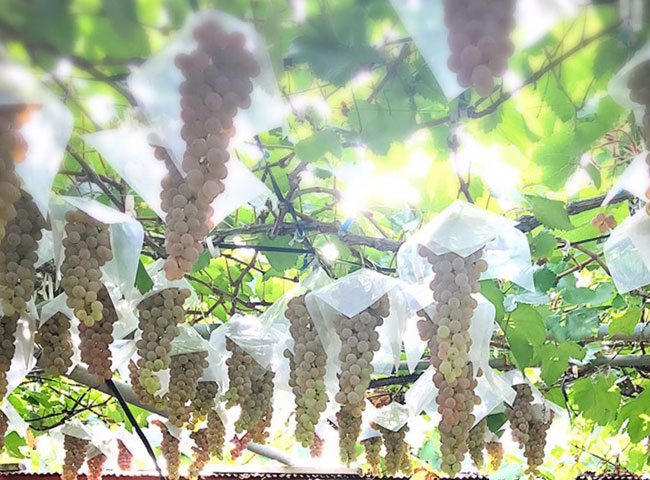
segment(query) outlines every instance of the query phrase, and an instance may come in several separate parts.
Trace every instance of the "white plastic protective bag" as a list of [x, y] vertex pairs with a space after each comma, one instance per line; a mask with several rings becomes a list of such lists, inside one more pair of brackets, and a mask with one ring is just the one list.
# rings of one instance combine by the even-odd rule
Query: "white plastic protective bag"
[[185, 323], [178, 326], [179, 331], [179, 335], [172, 340], [171, 347], [170, 356], [199, 352], [208, 352], [209, 348], [209, 344], [190, 324]]
[[[98, 151], [128, 185], [136, 192], [161, 219], [166, 220], [161, 205], [161, 182], [166, 174], [165, 163], [155, 158], [152, 144], [161, 143], [153, 140], [150, 130], [140, 125], [129, 123], [115, 130], [105, 130], [85, 135], [84, 139]], [[238, 208], [249, 203], [254, 209], [262, 209], [269, 198], [274, 198], [270, 190], [234, 155], [227, 161], [228, 175], [223, 181], [225, 190], [212, 202], [213, 213], [211, 219], [214, 225], [217, 225]]]
[[22, 418], [18, 413], [10, 402], [11, 401], [3, 401], [0, 405], [0, 410], [7, 418], [8, 422], [7, 433], [14, 431], [22, 437], [24, 437], [29, 427], [27, 423]]
[[187, 279], [183, 278], [179, 280], [168, 280], [164, 271], [164, 259], [158, 259], [146, 267], [145, 269], [153, 284], [150, 290], [143, 295], [135, 290], [133, 297], [129, 299], [136, 307], [141, 301], [166, 289], [173, 288], [184, 289], [190, 291], [190, 295], [186, 300], [184, 304], [185, 309], [196, 307], [200, 302], [195, 290]]
[[88, 428], [81, 423], [78, 419], [74, 418], [73, 419], [64, 424], [60, 429], [60, 433], [70, 436], [89, 441], [92, 440], [92, 435]]
[[628, 81], [633, 70], [639, 65], [650, 59], [650, 41], [640, 48], [632, 57], [618, 72], [610, 81], [608, 87], [608, 93], [618, 104], [625, 108], [633, 111], [637, 125], [643, 125], [643, 119], [645, 106], [635, 102], [630, 99], [630, 91], [628, 87]]
[[395, 432], [399, 431], [401, 428], [409, 422], [412, 413], [409, 407], [393, 401], [389, 404], [377, 410], [377, 413], [374, 419], [374, 423], [380, 426]]
[[182, 125], [181, 116], [181, 97], [179, 89], [184, 77], [175, 65], [174, 59], [178, 53], [190, 53], [197, 45], [192, 33], [197, 26], [209, 21], [216, 21], [226, 32], [241, 32], [247, 38], [247, 48], [252, 52], [260, 66], [260, 75], [252, 79], [254, 88], [251, 97], [251, 107], [245, 110], [240, 110], [234, 120], [236, 135], [231, 144], [234, 145], [255, 135], [284, 125], [287, 110], [281, 98], [267, 49], [261, 36], [248, 24], [227, 14], [215, 10], [199, 12], [189, 17], [186, 23], [170, 43], [134, 71], [127, 80], [128, 86], [151, 124], [163, 140], [180, 172], [183, 172], [181, 163], [186, 146], [180, 135]]
[[604, 246], [604, 253], [605, 259], [615, 285], [619, 293], [625, 293], [644, 286], [650, 283], [650, 218], [643, 209], [634, 215], [625, 219], [621, 224], [612, 231]]
[[50, 191], [55, 177], [58, 172], [73, 126], [73, 116], [65, 106], [53, 94], [42, 87], [39, 82], [28, 70], [14, 64], [4, 63], [0, 65], [0, 105], [9, 105], [30, 104], [35, 106], [27, 122], [19, 129], [28, 146], [25, 160], [16, 166], [16, 171], [22, 182], [22, 188], [30, 194], [44, 217], [47, 217]]
[[[102, 267], [103, 274], [102, 282], [107, 288], [112, 297], [117, 292], [126, 298], [133, 297], [135, 290], [135, 280], [144, 238], [144, 232], [141, 224], [133, 218], [119, 211], [93, 200], [76, 197], [62, 196], [52, 196], [50, 206], [50, 215], [54, 244], [54, 257], [58, 273], [64, 260], [65, 216], [67, 212], [76, 209], [81, 210], [96, 220], [109, 226], [111, 245], [114, 258]], [[115, 303], [119, 298], [112, 298]]]
[[481, 275], [481, 279], [501, 278], [511, 281], [530, 291], [534, 291], [533, 268], [528, 242], [524, 234], [515, 227], [515, 222], [499, 215], [479, 208], [472, 204], [457, 200], [423, 227], [400, 247], [397, 256], [397, 269], [400, 278], [411, 285], [419, 285], [422, 290], [435, 276], [427, 259], [417, 254], [420, 244], [438, 255], [451, 252], [465, 257], [485, 247], [484, 258], [488, 265], [488, 270]]
[[606, 195], [602, 203], [603, 206], [607, 205], [619, 192], [626, 191], [641, 199], [646, 200], [646, 193], [650, 187], [650, 175], [648, 175], [648, 165], [645, 160], [650, 154], [647, 150], [645, 150], [637, 155], [627, 168], [619, 177]]
[[312, 292], [306, 296], [306, 303], [328, 356], [328, 370], [338, 370], [338, 366], [329, 364], [338, 358], [341, 342], [334, 329], [333, 322], [337, 315], [351, 318], [370, 306], [383, 296], [388, 295], [390, 306], [390, 314], [377, 330], [379, 334], [380, 350], [375, 353], [373, 361], [374, 373], [380, 375], [390, 374], [394, 369], [399, 367], [401, 344], [401, 336], [407, 315], [406, 302], [398, 280], [364, 268], [350, 274]]
[[[27, 312], [18, 320], [15, 335], [14, 334], [15, 348], [14, 355], [11, 361], [10, 367], [7, 373], [7, 395], [17, 388], [25, 377], [33, 368], [36, 364], [36, 359], [34, 356], [35, 336], [35, 332], [37, 328], [38, 315], [33, 300], [29, 300]], [[0, 303], [0, 318], [3, 314], [2, 307]]]

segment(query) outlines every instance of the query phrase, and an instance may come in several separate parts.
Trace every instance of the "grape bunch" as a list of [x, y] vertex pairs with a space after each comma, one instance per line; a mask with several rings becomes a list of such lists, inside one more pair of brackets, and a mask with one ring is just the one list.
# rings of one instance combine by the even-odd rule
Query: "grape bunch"
[[[544, 454], [546, 443], [547, 432], [551, 425], [553, 416], [552, 412], [548, 419], [543, 419], [543, 412], [538, 411], [536, 416], [535, 413], [529, 424], [528, 437], [529, 437], [524, 449], [524, 455], [527, 460], [527, 466], [526, 473], [533, 475], [537, 473], [537, 468], [544, 463]], [[535, 405], [540, 411], [542, 407], [541, 405]]]
[[468, 450], [467, 435], [475, 419], [472, 413], [475, 405], [481, 400], [474, 392], [477, 384], [469, 356], [471, 341], [469, 330], [473, 313], [478, 304], [471, 294], [479, 291], [478, 281], [481, 273], [487, 269], [487, 264], [482, 258], [482, 249], [464, 258], [452, 252], [438, 256], [423, 246], [419, 248], [420, 256], [425, 257], [431, 265], [435, 276], [430, 285], [433, 292], [433, 298], [437, 303], [434, 315], [431, 319], [424, 311], [419, 311], [418, 327], [421, 339], [427, 342], [431, 353], [430, 360], [435, 370], [433, 381], [438, 390], [436, 401], [441, 418], [439, 425], [441, 439], [442, 469], [451, 476], [460, 472], [462, 461]]
[[233, 447], [230, 452], [231, 459], [235, 460], [240, 457], [250, 441], [251, 441], [250, 435], [247, 433], [242, 437], [240, 438], [234, 435], [231, 441]]
[[603, 212], [599, 212], [593, 218], [590, 223], [593, 227], [597, 228], [600, 233], [604, 234], [610, 229], [614, 229], [617, 225], [616, 220], [612, 214], [607, 215]]
[[504, 457], [504, 451], [503, 446], [501, 442], [495, 441], [491, 441], [486, 443], [486, 450], [490, 458], [490, 467], [492, 471], [497, 471], [500, 467]]
[[36, 281], [36, 273], [35, 264], [38, 259], [36, 252], [46, 222], [30, 195], [22, 190], [21, 196], [15, 203], [15, 217], [6, 224], [4, 237], [0, 243], [0, 295], [5, 315], [21, 315], [26, 311], [27, 305], [34, 292]]
[[193, 432], [190, 435], [195, 444], [192, 448], [193, 454], [193, 460], [189, 468], [189, 474], [188, 478], [191, 480], [196, 480], [205, 466], [210, 460], [210, 447], [207, 427]]
[[113, 342], [113, 327], [118, 320], [118, 316], [111, 299], [106, 288], [102, 288], [98, 293], [97, 300], [101, 303], [103, 313], [102, 318], [91, 326], [80, 323], [79, 328], [81, 360], [88, 365], [89, 372], [97, 378], [101, 384], [112, 378], [112, 355], [109, 347]]
[[185, 321], [185, 311], [183, 307], [185, 301], [190, 295], [190, 291], [186, 289], [168, 288], [151, 295], [142, 300], [137, 307], [139, 320], [139, 328], [142, 334], [140, 339], [136, 341], [137, 351], [139, 356], [138, 365], [140, 372], [140, 383], [149, 393], [153, 394], [161, 388], [160, 381], [154, 373], [167, 369], [170, 364], [171, 343], [179, 334], [177, 325]]
[[61, 480], [76, 480], [77, 478], [78, 472], [81, 468], [85, 460], [87, 450], [90, 442], [87, 440], [68, 435], [64, 435], [64, 447], [65, 455]]
[[63, 313], [57, 312], [42, 325], [38, 329], [35, 336], [35, 342], [41, 347], [42, 351], [41, 356], [43, 369], [48, 376], [57, 377], [64, 375], [72, 366], [73, 346], [71, 332], [71, 320]]
[[217, 383], [213, 381], [199, 381], [195, 395], [191, 402], [192, 420], [192, 426], [198, 425], [201, 421], [205, 420], [215, 407], [217, 395], [219, 391], [219, 387]]
[[219, 459], [223, 459], [223, 451], [225, 443], [225, 426], [220, 416], [216, 411], [213, 410], [208, 413], [207, 417], [208, 441], [210, 453]]
[[481, 420], [469, 431], [468, 444], [468, 449], [472, 460], [477, 469], [481, 469], [484, 463], [483, 450], [486, 445], [486, 441], [485, 437], [487, 432], [487, 416]]
[[290, 322], [290, 332], [294, 342], [294, 353], [287, 349], [283, 354], [290, 360], [290, 377], [289, 384], [295, 396], [296, 414], [296, 427], [295, 436], [297, 441], [301, 443], [303, 447], [308, 447], [313, 443], [315, 436], [315, 426], [318, 422], [321, 415], [327, 408], [327, 396], [324, 379], [326, 371], [327, 356], [320, 340], [313, 321], [305, 305], [305, 294], [290, 299], [285, 315]]
[[9, 421], [8, 420], [7, 416], [0, 409], [0, 453], [4, 447], [5, 443], [5, 439], [8, 428]]
[[380, 349], [379, 336], [377, 328], [383, 324], [384, 320], [390, 314], [390, 306], [388, 296], [384, 295], [371, 306], [351, 318], [340, 316], [335, 319], [334, 324], [337, 334], [341, 341], [341, 349], [339, 353], [339, 359], [342, 363], [342, 370], [339, 376], [339, 390], [335, 396], [335, 401], [341, 405], [336, 415], [339, 427], [339, 450], [342, 461], [348, 465], [356, 458], [356, 442], [359, 435], [362, 421], [362, 414], [365, 408], [365, 394], [370, 382], [370, 377], [373, 371], [372, 363], [375, 353]]
[[[175, 64], [181, 71], [185, 79], [180, 87], [182, 128], [181, 135], [187, 146], [181, 165], [187, 176], [180, 180], [174, 172], [163, 181], [162, 207], [167, 216], [166, 248], [168, 257], [164, 266], [168, 279], [177, 279], [190, 270], [203, 249], [202, 242], [213, 225], [211, 219], [213, 211], [210, 206], [214, 199], [224, 191], [223, 181], [227, 175], [226, 163], [230, 157], [227, 151], [229, 140], [234, 134], [233, 121], [239, 108], [248, 108], [251, 103], [250, 95], [253, 89], [251, 78], [259, 74], [260, 69], [252, 54], [245, 49], [246, 38], [240, 33], [225, 33], [216, 22], [206, 22], [195, 29], [193, 34], [198, 43], [196, 49], [188, 54], [179, 54], [175, 59]], [[159, 158], [165, 155], [159, 152]]]
[[21, 196], [20, 188], [21, 182], [15, 171], [15, 165], [25, 160], [27, 145], [19, 130], [21, 126], [27, 119], [25, 107], [14, 108], [1, 107], [0, 112], [0, 241], [4, 240], [7, 224], [13, 220], [16, 215], [15, 204]]
[[87, 459], [87, 463], [88, 471], [87, 480], [100, 480], [104, 471], [105, 461], [106, 463], [107, 457], [103, 453], [99, 453], [99, 454]]
[[118, 453], [117, 462], [120, 470], [125, 471], [130, 471], [133, 467], [133, 455], [124, 443], [123, 441], [118, 439], [117, 443], [118, 445]]
[[202, 375], [204, 370], [209, 366], [207, 359], [208, 355], [208, 351], [201, 351], [197, 352], [183, 353], [171, 357], [168, 399], [169, 422], [180, 429], [184, 424], [190, 420], [191, 406], [187, 403], [193, 401], [196, 395], [199, 379]]
[[369, 474], [378, 478], [382, 474], [381, 465], [381, 451], [382, 441], [380, 435], [363, 440], [361, 443], [364, 448], [366, 461], [370, 469]]
[[226, 408], [241, 406], [240, 418], [235, 422], [235, 429], [237, 433], [248, 431], [255, 441], [263, 441], [266, 435], [265, 428], [271, 421], [274, 372], [265, 369], [255, 361], [251, 355], [246, 352], [229, 338], [226, 338], [226, 347], [232, 354], [226, 361], [228, 368], [229, 388], [222, 398], [226, 401]]
[[533, 417], [533, 412], [532, 408], [533, 396], [531, 387], [527, 384], [519, 384], [512, 387], [517, 391], [516, 396], [512, 406], [506, 406], [506, 413], [509, 419], [513, 438], [518, 444], [520, 448], [524, 448], [529, 440], [529, 425]]
[[67, 303], [81, 323], [90, 326], [102, 319], [103, 311], [102, 303], [98, 300], [98, 294], [102, 287], [101, 279], [102, 275], [100, 268], [113, 258], [110, 241], [109, 229], [107, 225], [96, 220], [81, 210], [71, 210], [65, 214], [65, 230], [66, 236], [63, 241], [65, 257], [61, 266], [61, 272], [62, 276], [61, 285], [67, 296]]
[[313, 458], [320, 458], [322, 454], [324, 445], [324, 439], [322, 438], [316, 433], [314, 437], [314, 441], [310, 446], [310, 456]]
[[487, 98], [495, 88], [494, 77], [500, 77], [506, 72], [508, 59], [514, 52], [514, 46], [508, 35], [515, 28], [514, 16], [515, 0], [444, 0], [445, 22], [449, 30], [448, 42], [451, 52], [448, 62], [449, 69], [456, 74], [459, 85], [465, 88], [473, 86], [479, 95]]
[[412, 471], [412, 466], [409, 454], [409, 447], [405, 440], [406, 433], [410, 430], [407, 425], [402, 426], [398, 431], [393, 431], [378, 425], [373, 427], [380, 432], [386, 449], [385, 464], [386, 474], [389, 476], [395, 476], [399, 470], [409, 477]]
[[141, 377], [139, 367], [132, 361], [130, 361], [128, 366], [130, 382], [134, 392], [139, 401], [145, 405], [153, 407], [160, 410], [164, 409], [166, 406], [166, 397], [162, 397], [150, 393], [142, 386], [140, 379]]
[[155, 420], [151, 423], [161, 429], [162, 436], [161, 451], [166, 463], [167, 471], [169, 480], [179, 480], [180, 457], [179, 440], [171, 434], [165, 424], [158, 420]]
[[7, 393], [8, 383], [7, 374], [10, 368], [12, 359], [15, 352], [15, 336], [18, 324], [19, 317], [15, 315], [13, 316], [0, 316], [0, 404]]

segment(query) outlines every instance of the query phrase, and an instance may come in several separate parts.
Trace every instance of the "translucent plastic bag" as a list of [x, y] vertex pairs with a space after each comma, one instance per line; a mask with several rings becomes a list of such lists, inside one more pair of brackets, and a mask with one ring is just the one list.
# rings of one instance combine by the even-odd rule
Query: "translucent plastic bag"
[[[37, 326], [37, 315], [33, 300], [28, 305], [29, 312], [22, 316], [18, 321], [15, 337], [15, 351], [7, 375], [7, 396], [20, 385], [27, 374], [33, 369], [36, 364], [36, 359], [34, 356], [34, 350], [35, 342], [34, 337]], [[0, 317], [3, 311], [0, 307]]]
[[[437, 387], [433, 383], [434, 368], [430, 365], [411, 386], [406, 392], [404, 396], [405, 400], [405, 404], [411, 412], [411, 416], [415, 417], [425, 410], [433, 403], [434, 403], [438, 393]], [[436, 425], [440, 419], [440, 415], [436, 412], [436, 416], [430, 417]]]
[[[144, 238], [144, 232], [141, 224], [129, 216], [94, 200], [64, 196], [52, 196], [50, 206], [50, 215], [54, 244], [54, 257], [58, 273], [64, 258], [63, 241], [65, 237], [65, 214], [74, 209], [81, 210], [93, 218], [109, 226], [110, 236], [113, 255], [113, 259], [104, 265], [102, 282], [106, 285], [110, 293], [120, 291], [125, 298], [133, 297], [135, 289], [134, 285]], [[110, 287], [115, 285], [115, 289]], [[120, 299], [112, 299], [116, 301]]]
[[604, 246], [604, 253], [605, 259], [615, 285], [619, 293], [625, 293], [644, 286], [650, 283], [650, 219], [642, 209], [633, 216], [627, 218], [617, 227], [611, 233]]
[[12, 431], [15, 432], [22, 437], [24, 437], [29, 427], [27, 423], [22, 418], [15, 409], [9, 401], [5, 401], [0, 404], [0, 411], [7, 417], [8, 423], [7, 434]]
[[178, 326], [179, 331], [179, 335], [172, 340], [171, 347], [170, 356], [189, 353], [202, 352], [209, 352], [209, 345], [207, 341], [201, 337], [199, 333], [194, 328], [188, 324], [185, 323]]
[[181, 162], [185, 151], [185, 143], [180, 136], [181, 126], [181, 97], [178, 89], [184, 77], [173, 61], [178, 53], [190, 53], [197, 45], [192, 33], [196, 27], [208, 21], [216, 21], [227, 32], [241, 32], [246, 36], [248, 48], [254, 55], [260, 66], [260, 75], [253, 80], [254, 89], [251, 95], [251, 105], [249, 109], [239, 111], [234, 121], [236, 136], [233, 140], [232, 145], [285, 124], [286, 109], [282, 100], [272, 68], [270, 58], [263, 40], [250, 25], [219, 11], [204, 11], [192, 15], [171, 42], [132, 73], [127, 80], [128, 86], [151, 124], [165, 142], [178, 169], [182, 172]]
[[73, 127], [73, 117], [67, 108], [59, 101], [55, 95], [43, 88], [39, 82], [28, 70], [14, 64], [4, 63], [0, 65], [0, 105], [32, 104], [36, 107], [31, 113], [28, 120], [21, 128], [21, 133], [28, 145], [26, 157], [22, 163], [16, 165], [16, 171], [21, 179], [23, 189], [31, 195], [42, 214], [47, 217], [50, 192], [56, 175], [58, 173], [65, 149]]
[[397, 256], [397, 268], [400, 278], [410, 284], [426, 285], [432, 280], [433, 274], [429, 262], [418, 254], [418, 247], [422, 245], [438, 255], [451, 252], [465, 257], [485, 247], [485, 259], [488, 264], [488, 270], [482, 274], [481, 279], [500, 278], [507, 279], [529, 290], [534, 290], [533, 271], [529, 246], [524, 234], [515, 228], [515, 222], [504, 217], [479, 208], [472, 204], [457, 200], [423, 227], [400, 247]]
[[92, 434], [78, 419], [74, 418], [67, 422], [61, 427], [60, 431], [62, 434], [89, 441], [92, 440]]
[[646, 193], [650, 187], [650, 177], [648, 174], [648, 166], [646, 163], [646, 159], [650, 153], [646, 150], [637, 155], [626, 169], [615, 182], [603, 201], [602, 205], [607, 205], [619, 192], [626, 191], [641, 199], [645, 199]]
[[633, 56], [619, 71], [610, 81], [608, 88], [609, 95], [620, 105], [625, 108], [633, 111], [638, 126], [642, 125], [645, 106], [641, 104], [632, 101], [629, 96], [630, 92], [627, 84], [633, 70], [639, 65], [650, 59], [650, 41], [639, 50]]
[[186, 300], [183, 307], [187, 309], [197, 307], [200, 302], [194, 289], [187, 279], [183, 278], [179, 280], [175, 280], [171, 281], [167, 279], [164, 270], [164, 259], [159, 259], [144, 268], [152, 281], [153, 285], [151, 289], [143, 295], [134, 290], [132, 297], [128, 300], [136, 307], [143, 300], [166, 289], [172, 288], [185, 289], [190, 291], [190, 295]]
[[[85, 135], [84, 139], [103, 156], [126, 182], [149, 206], [161, 219], [165, 220], [165, 215], [161, 207], [162, 180], [166, 174], [165, 163], [155, 158], [152, 136], [149, 130], [139, 125], [129, 124], [114, 130], [106, 130]], [[273, 197], [271, 192], [240, 160], [233, 156], [227, 162], [228, 176], [223, 180], [225, 190], [212, 202], [213, 213], [211, 219], [215, 226], [237, 209], [247, 203], [257, 209], [263, 208], [266, 200]]]
[[390, 404], [378, 409], [374, 422], [375, 423], [380, 426], [395, 432], [399, 431], [402, 427], [408, 423], [412, 415], [410, 409], [406, 405], [402, 405], [396, 402], [391, 402]]

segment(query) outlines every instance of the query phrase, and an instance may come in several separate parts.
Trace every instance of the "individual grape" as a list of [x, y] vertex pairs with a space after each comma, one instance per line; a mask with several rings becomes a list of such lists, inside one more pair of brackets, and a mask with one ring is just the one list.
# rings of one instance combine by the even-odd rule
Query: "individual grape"
[[223, 459], [223, 451], [225, 443], [225, 426], [220, 416], [216, 411], [213, 410], [208, 413], [207, 417], [208, 441], [210, 453], [219, 459]]
[[0, 404], [7, 393], [8, 381], [7, 374], [10, 368], [12, 359], [15, 352], [15, 336], [18, 324], [18, 316], [0, 316]]
[[161, 450], [166, 463], [168, 476], [168, 480], [179, 480], [180, 476], [179, 474], [180, 458], [179, 440], [171, 434], [165, 424], [158, 420], [154, 420], [152, 424], [160, 428], [162, 436]]
[[120, 470], [125, 471], [130, 471], [133, 467], [133, 455], [129, 449], [126, 446], [123, 441], [118, 439], [117, 443], [118, 445], [118, 455], [117, 462]]
[[468, 450], [468, 433], [474, 422], [473, 409], [481, 400], [474, 392], [477, 385], [469, 355], [472, 342], [469, 332], [472, 316], [478, 304], [471, 294], [479, 291], [478, 281], [481, 273], [487, 270], [487, 264], [482, 258], [482, 249], [466, 257], [462, 257], [452, 252], [441, 255], [437, 255], [421, 245], [419, 252], [431, 265], [435, 276], [430, 285], [436, 305], [435, 312], [431, 318], [424, 310], [419, 311], [418, 329], [422, 340], [426, 341], [431, 352], [430, 361], [434, 369], [433, 381], [438, 390], [436, 401], [441, 418], [438, 426], [441, 438], [442, 470], [452, 477], [460, 472], [462, 462]]
[[470, 430], [468, 440], [468, 449], [472, 460], [477, 469], [481, 469], [484, 461], [483, 454], [483, 450], [486, 444], [486, 440], [485, 438], [487, 431], [487, 416], [481, 420]]
[[192, 419], [192, 425], [198, 425], [201, 421], [205, 420], [215, 407], [217, 395], [219, 391], [219, 387], [217, 383], [213, 381], [199, 381], [198, 384], [196, 394], [191, 403]]
[[5, 443], [5, 439], [7, 432], [8, 428], [8, 424], [9, 422], [7, 416], [0, 409], [0, 453], [4, 447]]
[[61, 479], [64, 480], [76, 480], [78, 473], [84, 462], [89, 444], [89, 440], [82, 439], [68, 435], [64, 435], [64, 447], [65, 455]]
[[88, 365], [88, 371], [97, 378], [101, 384], [112, 378], [112, 355], [109, 347], [113, 342], [113, 330], [114, 326], [118, 321], [118, 316], [112, 301], [105, 286], [98, 293], [97, 299], [101, 304], [103, 313], [102, 318], [91, 326], [81, 323], [79, 324], [80, 347], [81, 360]]
[[62, 276], [61, 285], [67, 296], [67, 306], [71, 308], [78, 319], [87, 326], [91, 326], [102, 319], [103, 312], [101, 303], [97, 297], [102, 287], [101, 279], [102, 273], [100, 268], [113, 258], [109, 230], [107, 225], [96, 220], [81, 210], [71, 210], [65, 214], [65, 230], [66, 236], [63, 241], [65, 257], [61, 266], [61, 272]]
[[248, 432], [250, 440], [262, 443], [267, 438], [266, 427], [270, 424], [272, 412], [273, 382], [275, 374], [270, 370], [266, 370], [254, 360], [252, 356], [246, 352], [234, 342], [227, 337], [225, 348], [233, 354], [226, 361], [228, 368], [229, 388], [222, 398], [226, 401], [226, 408], [241, 406], [240, 418], [235, 422], [235, 429], [237, 433]]
[[409, 454], [409, 447], [405, 440], [406, 433], [410, 430], [407, 425], [402, 426], [397, 432], [378, 425], [373, 427], [380, 432], [386, 449], [385, 462], [385, 469], [388, 476], [395, 476], [399, 470], [408, 476], [412, 473], [412, 466]]
[[342, 363], [342, 370], [339, 376], [339, 390], [335, 397], [335, 401], [341, 405], [336, 415], [339, 427], [339, 451], [342, 461], [348, 465], [356, 458], [356, 444], [360, 431], [362, 420], [362, 414], [365, 408], [365, 395], [370, 383], [370, 378], [373, 371], [372, 363], [375, 352], [380, 350], [379, 335], [376, 329], [383, 324], [384, 320], [390, 314], [390, 306], [388, 296], [384, 295], [372, 305], [351, 318], [340, 316], [335, 319], [334, 324], [335, 330], [341, 341], [341, 349], [339, 353], [339, 359]]
[[378, 477], [382, 475], [381, 464], [381, 451], [382, 441], [380, 436], [377, 436], [366, 439], [361, 442], [365, 451], [366, 461], [370, 469], [369, 474], [373, 476]]
[[149, 393], [153, 394], [161, 388], [160, 379], [153, 373], [168, 369], [170, 362], [171, 343], [179, 335], [178, 324], [185, 322], [185, 311], [183, 306], [190, 293], [188, 289], [168, 288], [144, 298], [138, 305], [139, 328], [141, 332], [141, 337], [136, 343], [139, 358], [138, 365], [140, 372], [140, 383]]
[[5, 315], [22, 315], [27, 310], [27, 304], [33, 295], [37, 279], [35, 265], [38, 259], [36, 252], [46, 222], [30, 195], [23, 190], [20, 197], [14, 204], [16, 215], [6, 224], [4, 237], [0, 243], [0, 295]]
[[504, 451], [503, 446], [501, 442], [495, 441], [490, 441], [492, 442], [487, 442], [486, 447], [487, 452], [490, 458], [490, 467], [492, 471], [498, 471], [500, 467], [503, 460], [504, 455]]
[[15, 206], [21, 196], [20, 188], [21, 182], [15, 171], [15, 165], [22, 162], [26, 156], [27, 144], [19, 130], [21, 126], [26, 120], [27, 109], [23, 106], [17, 107], [9, 107], [5, 106], [0, 109], [0, 243], [4, 239], [7, 225], [15, 218], [17, 212]]
[[149, 393], [142, 385], [140, 381], [141, 376], [138, 366], [132, 361], [130, 361], [128, 367], [130, 381], [135, 394], [139, 401], [144, 405], [153, 407], [159, 410], [166, 408], [166, 397], [162, 397]]
[[315, 434], [313, 443], [310, 446], [310, 456], [313, 458], [320, 458], [323, 452], [324, 443], [324, 439], [317, 434]]
[[285, 316], [290, 322], [290, 333], [294, 341], [294, 353], [287, 349], [284, 353], [290, 361], [290, 377], [289, 384], [294, 394], [296, 409], [296, 425], [295, 436], [297, 441], [304, 447], [310, 446], [315, 438], [315, 427], [327, 406], [327, 396], [324, 379], [326, 371], [327, 356], [319, 337], [312, 319], [305, 305], [305, 298], [305, 294], [292, 298], [288, 303]]
[[532, 388], [527, 384], [518, 384], [513, 387], [517, 393], [512, 405], [506, 407], [506, 413], [510, 422], [513, 440], [517, 442], [520, 448], [524, 448], [529, 440], [529, 425], [533, 418], [532, 404], [533, 400]]
[[58, 377], [64, 375], [72, 366], [73, 346], [71, 332], [71, 323], [69, 318], [63, 313], [57, 312], [42, 325], [38, 329], [35, 336], [35, 342], [42, 348], [41, 357], [42, 366], [46, 374], [53, 377]]
[[163, 180], [161, 197], [168, 227], [165, 237], [167, 256], [165, 271], [169, 279], [180, 279], [184, 273], [189, 272], [203, 249], [202, 242], [213, 227], [211, 202], [225, 189], [223, 182], [228, 172], [226, 166], [229, 156], [227, 149], [230, 139], [234, 134], [233, 120], [240, 108], [248, 108], [251, 102], [250, 95], [253, 88], [251, 78], [259, 74], [259, 67], [252, 54], [245, 49], [245, 37], [240, 33], [225, 33], [216, 22], [206, 22], [195, 29], [193, 33], [198, 43], [197, 48], [189, 54], [179, 54], [174, 60], [186, 80], [180, 85], [182, 129], [180, 133], [186, 145], [182, 166], [187, 175], [184, 179], [172, 164], [162, 148], [157, 151], [157, 157], [166, 162], [170, 174]]
[[103, 453], [99, 453], [91, 458], [87, 459], [88, 473], [87, 480], [100, 480], [102, 476], [104, 470], [104, 466], [107, 458]]
[[480, 96], [487, 97], [495, 90], [494, 77], [502, 77], [507, 67], [507, 61], [514, 51], [514, 45], [508, 36], [514, 27], [515, 0], [454, 0], [444, 2], [445, 22], [448, 28], [448, 42], [450, 49], [450, 55], [448, 59], [448, 66], [452, 72], [456, 73], [459, 85], [465, 88], [474, 86]]
[[[542, 414], [539, 411], [538, 414], [533, 416], [528, 426], [528, 439], [524, 449], [524, 455], [527, 460], [527, 466], [526, 473], [532, 475], [536, 474], [538, 467], [544, 463], [545, 450], [546, 442], [547, 432], [551, 425], [553, 416], [552, 411], [548, 419], [544, 419]], [[541, 407], [541, 405], [536, 405], [533, 407]]]
[[190, 435], [195, 444], [192, 448], [193, 454], [193, 460], [189, 468], [189, 480], [197, 480], [201, 472], [210, 459], [210, 448], [208, 436], [208, 429], [205, 428], [200, 430], [192, 432]]
[[209, 365], [207, 361], [208, 351], [201, 351], [175, 355], [171, 357], [170, 367], [169, 390], [167, 397], [167, 406], [169, 414], [169, 422], [180, 429], [190, 419], [191, 407], [188, 403], [193, 401], [196, 395], [200, 376], [202, 376], [203, 372]]

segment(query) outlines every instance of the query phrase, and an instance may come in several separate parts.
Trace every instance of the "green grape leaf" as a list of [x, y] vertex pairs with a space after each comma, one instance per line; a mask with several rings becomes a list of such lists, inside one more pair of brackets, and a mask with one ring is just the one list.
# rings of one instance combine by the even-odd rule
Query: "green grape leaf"
[[571, 389], [571, 399], [580, 410], [583, 416], [593, 421], [599, 425], [606, 425], [615, 420], [619, 409], [621, 398], [620, 392], [615, 385], [616, 377], [612, 374], [599, 374], [592, 378], [583, 378], [574, 383]]
[[534, 216], [544, 224], [548, 228], [560, 230], [570, 230], [574, 228], [568, 216], [564, 202], [559, 201], [532, 195], [524, 195], [532, 209]]

